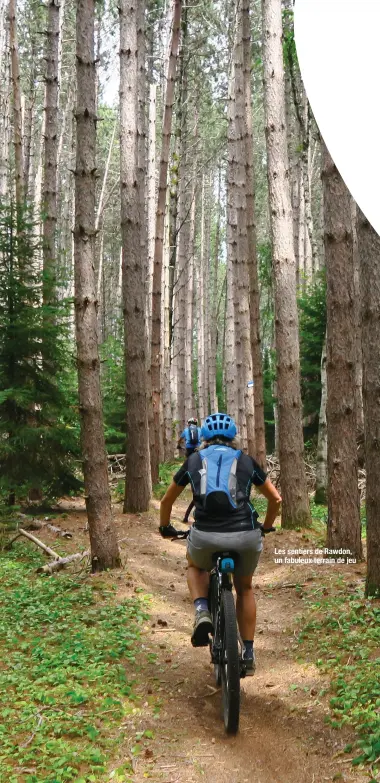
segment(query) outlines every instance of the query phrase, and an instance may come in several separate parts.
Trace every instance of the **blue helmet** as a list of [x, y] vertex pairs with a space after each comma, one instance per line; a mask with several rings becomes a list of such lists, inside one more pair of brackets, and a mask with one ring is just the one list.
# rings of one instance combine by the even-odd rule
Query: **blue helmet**
[[204, 421], [201, 428], [201, 435], [206, 441], [218, 436], [220, 436], [231, 440], [237, 435], [237, 427], [232, 417], [224, 413], [215, 413], [207, 417]]

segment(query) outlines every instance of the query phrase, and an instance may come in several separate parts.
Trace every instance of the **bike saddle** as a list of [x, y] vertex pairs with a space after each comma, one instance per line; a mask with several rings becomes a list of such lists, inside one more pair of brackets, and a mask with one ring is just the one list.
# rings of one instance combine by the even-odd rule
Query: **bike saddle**
[[235, 569], [237, 563], [239, 559], [239, 554], [231, 550], [226, 551], [220, 551], [213, 553], [212, 557], [212, 561], [215, 567], [217, 566], [219, 560], [219, 569], [223, 572], [228, 573], [232, 573]]

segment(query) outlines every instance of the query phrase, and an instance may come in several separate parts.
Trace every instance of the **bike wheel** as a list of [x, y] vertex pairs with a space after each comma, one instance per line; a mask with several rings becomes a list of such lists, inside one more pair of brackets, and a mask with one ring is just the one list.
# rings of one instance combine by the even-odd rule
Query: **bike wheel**
[[240, 668], [236, 614], [233, 595], [230, 590], [222, 589], [221, 612], [222, 654], [221, 677], [224, 721], [226, 732], [230, 734], [236, 734], [239, 727], [240, 697]]
[[[209, 605], [214, 629], [213, 638], [210, 644], [210, 649], [212, 660], [215, 654], [214, 650], [220, 648], [221, 644], [221, 640], [218, 599], [218, 579], [216, 573], [211, 573], [209, 591]], [[214, 663], [214, 674], [217, 687], [220, 687], [221, 683], [221, 667], [219, 663]]]

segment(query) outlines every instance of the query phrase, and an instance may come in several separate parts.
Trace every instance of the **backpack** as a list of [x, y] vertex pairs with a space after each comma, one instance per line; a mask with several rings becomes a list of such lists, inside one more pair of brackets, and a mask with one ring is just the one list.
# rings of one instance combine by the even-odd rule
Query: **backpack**
[[188, 429], [189, 433], [189, 437], [188, 441], [190, 446], [195, 447], [199, 444], [199, 440], [198, 429], [197, 425], [191, 424]]
[[223, 445], [214, 444], [198, 453], [202, 461], [200, 488], [200, 496], [203, 509], [208, 512], [220, 514], [229, 513], [238, 507], [237, 494], [238, 486], [236, 476], [237, 463], [242, 452]]

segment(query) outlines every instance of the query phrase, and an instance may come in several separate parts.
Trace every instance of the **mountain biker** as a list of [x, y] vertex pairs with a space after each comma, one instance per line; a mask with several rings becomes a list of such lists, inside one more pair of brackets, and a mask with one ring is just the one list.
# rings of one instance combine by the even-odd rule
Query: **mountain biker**
[[[208, 635], [213, 631], [208, 602], [209, 573], [212, 568], [212, 554], [217, 551], [233, 550], [239, 554], [233, 578], [237, 597], [236, 607], [238, 624], [243, 644], [243, 658], [246, 662], [247, 674], [253, 674], [255, 669], [254, 637], [256, 618], [256, 606], [252, 586], [252, 578], [262, 550], [262, 538], [266, 531], [273, 530], [272, 525], [278, 513], [281, 500], [279, 493], [255, 460], [239, 449], [236, 424], [231, 417], [223, 413], [215, 413], [206, 418], [200, 431], [204, 441], [199, 450], [188, 457], [176, 474], [161, 502], [159, 531], [163, 537], [170, 537], [178, 533], [169, 522], [173, 504], [187, 484], [191, 484], [195, 508], [195, 520], [187, 539], [188, 585], [195, 609], [195, 620], [191, 639], [193, 646], [208, 646]], [[222, 492], [214, 492], [214, 506], [206, 510], [202, 478], [208, 471], [211, 477], [210, 463], [217, 458], [219, 469], [223, 462], [234, 465], [235, 487], [235, 508], [221, 500]], [[259, 525], [257, 513], [249, 500], [252, 483], [268, 501], [267, 510], [263, 526]], [[227, 480], [230, 485], [231, 471]]]
[[193, 417], [188, 420], [188, 425], [183, 431], [180, 436], [177, 446], [178, 449], [182, 447], [184, 441], [185, 444], [186, 452], [186, 456], [190, 456], [200, 444], [201, 434], [201, 428], [197, 426], [198, 422], [196, 418]]

